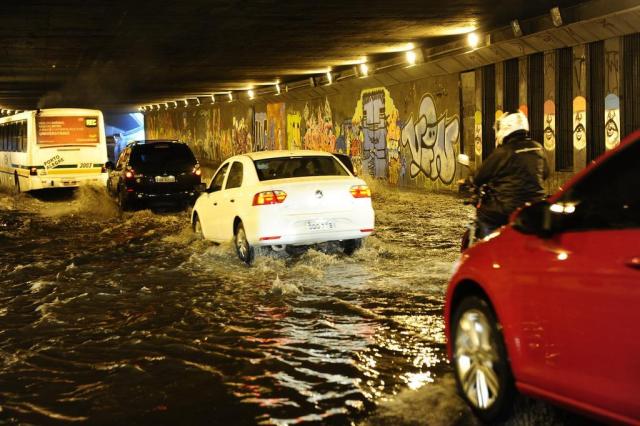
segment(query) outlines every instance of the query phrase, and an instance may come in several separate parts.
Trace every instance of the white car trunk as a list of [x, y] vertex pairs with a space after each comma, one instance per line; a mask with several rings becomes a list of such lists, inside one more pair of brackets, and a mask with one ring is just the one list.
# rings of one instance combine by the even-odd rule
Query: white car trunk
[[350, 188], [361, 183], [351, 177], [338, 177], [334, 176], [322, 177], [316, 177], [285, 179], [265, 183], [265, 190], [282, 190], [288, 195], [280, 207], [286, 215], [305, 214], [303, 215], [337, 213], [343, 211], [350, 210], [356, 200], [350, 193]]

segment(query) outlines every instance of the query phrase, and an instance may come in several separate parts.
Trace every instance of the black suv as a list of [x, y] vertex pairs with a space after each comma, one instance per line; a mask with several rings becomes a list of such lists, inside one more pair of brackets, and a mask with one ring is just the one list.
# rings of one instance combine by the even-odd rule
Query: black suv
[[108, 192], [116, 198], [121, 210], [128, 210], [148, 202], [164, 203], [169, 202], [183, 206], [193, 203], [201, 190], [201, 171], [198, 163], [189, 147], [184, 143], [172, 140], [146, 140], [130, 142], [121, 153], [116, 166], [109, 162], [105, 166], [109, 172], [107, 187]]

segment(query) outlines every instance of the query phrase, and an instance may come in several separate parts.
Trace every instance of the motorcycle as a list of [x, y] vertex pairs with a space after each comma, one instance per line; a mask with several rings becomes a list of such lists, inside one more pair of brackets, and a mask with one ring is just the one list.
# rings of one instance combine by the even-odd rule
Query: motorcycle
[[[476, 210], [480, 208], [483, 202], [490, 193], [490, 189], [486, 184], [478, 187], [467, 181], [466, 181], [460, 184], [460, 192], [465, 192], [469, 193], [469, 198], [463, 201], [463, 205], [473, 205]], [[478, 240], [483, 238], [477, 217], [477, 215], [475, 215], [472, 221], [468, 225], [462, 237], [460, 251], [463, 252], [470, 247], [475, 244]]]

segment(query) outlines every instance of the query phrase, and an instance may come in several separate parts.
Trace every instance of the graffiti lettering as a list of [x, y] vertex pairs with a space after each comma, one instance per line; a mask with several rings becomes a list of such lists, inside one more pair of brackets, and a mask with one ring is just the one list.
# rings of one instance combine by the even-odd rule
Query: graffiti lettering
[[456, 160], [455, 145], [459, 139], [459, 120], [458, 116], [447, 117], [446, 111], [438, 118], [434, 101], [430, 94], [425, 94], [421, 101], [418, 120], [414, 123], [412, 116], [402, 130], [402, 145], [410, 147], [412, 158], [410, 169], [410, 174], [413, 179], [421, 173], [433, 180], [439, 179], [446, 184], [451, 183], [454, 179], [456, 167]]

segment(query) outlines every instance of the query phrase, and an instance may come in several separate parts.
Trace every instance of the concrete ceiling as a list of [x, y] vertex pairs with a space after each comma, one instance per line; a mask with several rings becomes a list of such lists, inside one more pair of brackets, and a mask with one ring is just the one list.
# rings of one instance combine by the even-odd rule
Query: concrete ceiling
[[408, 43], [428, 47], [450, 42], [473, 29], [490, 30], [506, 25], [514, 18], [524, 19], [546, 14], [552, 6], [569, 7], [585, 0], [407, 0], [403, 1], [355, 0], [207, 0], [170, 1], [102, 0], [24, 0], [4, 2], [0, 11], [0, 108], [25, 109], [61, 106], [79, 106], [112, 109], [205, 95], [209, 93], [245, 89], [249, 86], [299, 80], [306, 75], [320, 74], [329, 67], [338, 71], [366, 57], [370, 61], [383, 60], [405, 49]]

